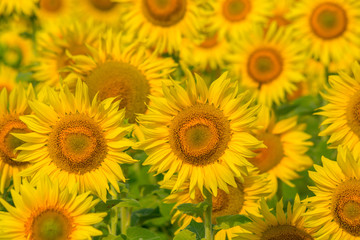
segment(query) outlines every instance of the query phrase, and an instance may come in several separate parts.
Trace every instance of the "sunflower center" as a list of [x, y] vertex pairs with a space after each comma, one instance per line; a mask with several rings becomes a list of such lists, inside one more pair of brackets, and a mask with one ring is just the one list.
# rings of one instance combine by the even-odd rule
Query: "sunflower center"
[[117, 97], [121, 100], [120, 109], [126, 107], [126, 112], [125, 117], [129, 119], [130, 122], [135, 122], [135, 113], [145, 113], [146, 109], [146, 105], [149, 101], [148, 97], [147, 97], [150, 92], [150, 87], [146, 78], [140, 70], [133, 66], [127, 63], [117, 62], [106, 62], [94, 69], [85, 80], [89, 88], [90, 94], [95, 95], [95, 93], [99, 92], [99, 96], [101, 100], [111, 97]]
[[169, 142], [172, 149], [179, 158], [185, 162], [193, 165], [202, 166], [218, 161], [225, 151], [231, 136], [229, 121], [224, 116], [222, 112], [213, 106], [204, 104], [197, 104], [181, 111], [172, 121], [170, 127], [170, 135]]
[[165, 27], [169, 27], [174, 25], [181, 21], [184, 17], [186, 13], [187, 5], [187, 0], [143, 0], [142, 10], [146, 18], [152, 23], [159, 26]]
[[273, 49], [267, 48], [263, 48], [255, 51], [249, 56], [247, 69], [249, 76], [257, 82], [261, 84], [270, 83], [280, 75], [282, 71], [283, 65], [282, 57], [279, 52]]
[[350, 179], [340, 184], [335, 191], [333, 196], [332, 207], [332, 212], [335, 220], [343, 230], [354, 236], [360, 236], [360, 184], [360, 180]]
[[332, 39], [341, 36], [345, 31], [347, 27], [348, 21], [346, 13], [344, 9], [339, 5], [335, 3], [331, 2], [326, 2], [317, 6], [312, 13], [310, 20], [310, 25], [314, 33], [319, 37], [325, 39]]
[[252, 159], [249, 159], [250, 162], [259, 169], [261, 173], [267, 172], [279, 164], [284, 155], [283, 145], [279, 136], [271, 134], [272, 133], [265, 133], [259, 136], [258, 135], [259, 140], [263, 140], [264, 144], [268, 147], [257, 150], [258, 153], [256, 157]]
[[72, 115], [68, 115], [60, 119], [50, 135], [48, 143], [49, 155], [55, 165], [60, 168], [68, 172], [84, 174], [84, 173], [89, 172], [99, 167], [104, 160], [107, 154], [107, 147], [105, 139], [100, 128], [92, 119], [85, 115], [79, 114], [74, 114]]
[[241, 21], [246, 18], [246, 17], [249, 13], [251, 10], [251, 2], [248, 0], [226, 0], [223, 4], [223, 16], [228, 20], [233, 22], [240, 21]]
[[117, 3], [115, 3], [110, 0], [90, 0], [91, 4], [96, 8], [99, 10], [103, 11], [107, 11], [113, 8], [116, 4]]
[[50, 209], [44, 211], [40, 213], [36, 216], [31, 219], [32, 223], [30, 233], [31, 231], [31, 239], [36, 240], [64, 240], [69, 239], [72, 229], [71, 219], [70, 219], [60, 211]]
[[349, 102], [347, 108], [346, 112], [347, 122], [352, 131], [359, 137], [360, 137], [360, 98], [356, 93], [355, 95], [351, 97]]
[[23, 57], [22, 56], [22, 52], [20, 48], [13, 47], [9, 47], [9, 46], [4, 50], [2, 58], [1, 56], [0, 56], [5, 64], [12, 67], [19, 67], [21, 63]]
[[271, 226], [263, 232], [262, 236], [261, 237], [262, 240], [313, 240], [313, 237], [303, 230], [299, 229], [294, 226], [288, 225], [280, 225], [276, 226]]
[[23, 166], [29, 164], [25, 162], [18, 162], [11, 159], [16, 158], [16, 154], [14, 152], [15, 149], [24, 143], [23, 141], [10, 134], [13, 133], [25, 133], [29, 132], [27, 126], [16, 116], [7, 115], [9, 116], [2, 117], [5, 119], [0, 122], [0, 157], [2, 161], [12, 166]]
[[[212, 222], [216, 224], [216, 218], [222, 216], [232, 215], [236, 215], [240, 213], [242, 209], [244, 202], [244, 190], [243, 185], [239, 182], [237, 182], [237, 188], [229, 186], [229, 190], [230, 194], [228, 194], [224, 191], [220, 189], [218, 190], [218, 194], [216, 197], [212, 196]], [[202, 195], [197, 189], [195, 196], [194, 203], [199, 203], [205, 200]]]
[[210, 36], [205, 39], [201, 44], [200, 47], [205, 48], [212, 48], [218, 44], [217, 38], [217, 34], [212, 35], [214, 36]]
[[43, 9], [49, 12], [57, 12], [60, 8], [61, 10], [62, 4], [62, 0], [40, 0], [40, 9]]

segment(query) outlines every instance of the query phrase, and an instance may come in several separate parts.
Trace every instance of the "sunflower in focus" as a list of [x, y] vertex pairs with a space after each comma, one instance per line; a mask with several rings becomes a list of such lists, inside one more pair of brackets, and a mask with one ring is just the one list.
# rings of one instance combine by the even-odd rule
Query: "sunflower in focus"
[[36, 12], [37, 17], [42, 21], [57, 21], [59, 25], [65, 19], [71, 16], [74, 12], [74, 1], [70, 0], [38, 0], [39, 2], [39, 7]]
[[26, 133], [30, 131], [23, 121], [19, 118], [25, 114], [29, 114], [30, 110], [27, 103], [28, 99], [30, 100], [34, 99], [35, 95], [31, 85], [26, 89], [20, 85], [13, 88], [9, 95], [7, 89], [3, 88], [0, 93], [0, 177], [1, 175], [0, 184], [0, 193], [4, 193], [4, 190], [10, 185], [10, 181], [13, 180], [13, 185], [17, 191], [22, 180], [18, 172], [30, 166], [29, 162], [18, 162], [14, 160], [16, 157], [15, 149], [24, 143], [24, 142], [13, 136], [14, 133]]
[[97, 95], [90, 101], [87, 86], [79, 80], [77, 84], [75, 94], [70, 93], [68, 87], [61, 88], [59, 93], [52, 89], [48, 88], [48, 99], [50, 106], [39, 101], [31, 101], [29, 104], [34, 114], [19, 117], [34, 133], [12, 134], [26, 143], [16, 149], [20, 151], [16, 160], [20, 162], [28, 161], [35, 164], [22, 172], [21, 176], [33, 176], [32, 181], [38, 182], [41, 174], [46, 174], [52, 179], [59, 178], [62, 187], [78, 185], [80, 192], [92, 191], [106, 202], [106, 195], [109, 190], [109, 182], [118, 193], [120, 190], [117, 181], [125, 181], [124, 175], [119, 164], [137, 162], [123, 152], [134, 143], [125, 137], [132, 130], [132, 126], [122, 124], [126, 110], [119, 110], [119, 101], [113, 102], [115, 98], [109, 98], [99, 103]]
[[293, 42], [292, 33], [291, 29], [282, 27], [278, 28], [276, 24], [272, 24], [266, 32], [262, 29], [258, 28], [254, 30], [253, 34], [249, 34], [247, 40], [239, 42], [236, 48], [236, 53], [231, 57], [231, 61], [234, 62], [232, 67], [235, 74], [241, 77], [241, 84], [246, 88], [251, 89], [258, 101], [260, 103], [270, 107], [274, 103], [278, 105], [285, 100], [285, 95], [290, 94], [296, 90], [296, 84], [304, 80], [302, 73], [304, 66], [304, 62], [306, 58], [301, 42]]
[[263, 129], [255, 130], [255, 135], [258, 139], [263, 141], [267, 148], [258, 149], [256, 157], [248, 160], [259, 169], [260, 173], [267, 173], [270, 180], [269, 185], [274, 195], [277, 190], [277, 180], [278, 178], [290, 186], [294, 186], [290, 181], [299, 177], [298, 172], [303, 171], [311, 167], [313, 163], [312, 159], [305, 154], [313, 143], [309, 140], [312, 136], [304, 132], [306, 125], [297, 123], [297, 116], [286, 119], [277, 122], [273, 113], [272, 115], [266, 108], [262, 108], [258, 116], [258, 124], [264, 127]]
[[199, 34], [199, 30], [203, 27], [205, 19], [202, 14], [203, 10], [200, 5], [202, 2], [198, 0], [114, 0], [122, 3], [124, 7], [124, 16], [125, 30], [130, 34], [134, 35], [135, 38], [140, 39], [146, 39], [146, 44], [160, 53], [172, 53], [180, 50], [182, 39], [183, 37], [196, 38]]
[[[264, 175], [258, 175], [257, 171], [252, 168], [246, 176], [241, 180], [238, 178], [235, 179], [236, 187], [229, 186], [229, 194], [221, 190], [218, 191], [218, 195], [216, 197], [212, 196], [212, 223], [216, 225], [216, 217], [241, 214], [246, 216], [250, 213], [254, 215], [259, 215], [258, 206], [259, 208], [258, 202], [263, 197], [269, 197], [270, 191], [267, 186], [268, 182]], [[178, 192], [170, 194], [164, 201], [166, 203], [176, 203], [173, 209], [173, 213], [172, 222], [178, 221], [180, 228], [178, 231], [188, 226], [193, 219], [198, 222], [202, 222], [202, 218], [196, 218], [182, 213], [178, 210], [176, 210], [177, 206], [184, 203], [192, 203], [196, 204], [204, 201], [203, 196], [199, 190], [196, 191], [194, 200], [190, 198], [189, 189], [189, 181], [187, 181]], [[237, 235], [235, 234], [246, 231], [239, 226], [218, 231], [215, 236], [215, 240], [225, 240], [226, 238], [230, 240]], [[172, 189], [176, 181], [172, 179], [162, 185], [162, 188]]]
[[128, 46], [123, 43], [122, 33], [113, 35], [111, 30], [107, 32], [100, 41], [101, 45], [97, 49], [89, 47], [90, 54], [88, 56], [82, 55], [72, 57], [73, 62], [69, 69], [73, 72], [64, 82], [70, 86], [73, 86], [79, 76], [88, 85], [89, 91], [92, 96], [99, 92], [99, 98], [102, 100], [111, 97], [117, 97], [121, 99], [120, 108], [126, 108], [126, 113], [125, 117], [131, 122], [135, 122], [135, 115], [139, 113], [144, 113], [147, 109], [147, 104], [151, 104], [148, 95], [153, 95], [158, 96], [162, 94], [162, 81], [168, 82], [167, 77], [174, 69], [176, 65], [172, 59], [168, 58], [159, 58], [154, 54], [150, 54], [143, 46], [136, 42]]
[[15, 70], [5, 65], [1, 64], [0, 65], [0, 91], [5, 88], [9, 93], [16, 85], [16, 78], [18, 74]]
[[164, 97], [149, 97], [153, 103], [149, 108], [149, 113], [137, 116], [140, 127], [146, 139], [140, 142], [136, 147], [145, 151], [148, 156], [143, 165], [151, 165], [150, 172], [165, 173], [164, 178], [165, 182], [177, 173], [178, 178], [172, 190], [179, 189], [185, 181], [189, 180], [189, 193], [191, 198], [195, 197], [196, 188], [203, 192], [203, 187], [210, 191], [216, 197], [219, 188], [229, 194], [228, 184], [233, 187], [237, 187], [235, 177], [241, 177], [247, 172], [246, 167], [251, 165], [245, 157], [255, 157], [255, 153], [250, 150], [263, 147], [263, 144], [248, 132], [255, 127], [255, 115], [258, 110], [258, 106], [250, 106], [254, 99], [247, 99], [247, 93], [237, 94], [238, 86], [236, 82], [227, 77], [226, 72], [212, 83], [209, 89], [201, 77], [196, 74], [196, 82], [191, 73], [187, 73], [186, 90], [175, 82], [173, 86], [163, 86]]
[[37, 1], [39, 0], [1, 0], [0, 3], [0, 16], [3, 15], [7, 16], [8, 15], [15, 14], [19, 15], [23, 14], [29, 16], [33, 14], [35, 10]]
[[359, 47], [360, 41], [360, 31], [358, 27], [360, 24], [360, 2], [355, 0], [303, 0], [305, 1], [300, 1], [292, 8], [291, 17], [294, 21], [295, 34], [300, 39], [304, 39], [308, 42], [310, 55], [319, 60], [327, 66], [331, 61], [340, 62], [347, 54], [359, 57], [360, 51]]
[[243, 228], [249, 231], [248, 233], [240, 233], [236, 239], [247, 240], [315, 240], [316, 228], [308, 228], [306, 225], [306, 205], [301, 203], [298, 195], [297, 194], [292, 208], [290, 201], [288, 202], [287, 209], [287, 213], [284, 212], [283, 207], [283, 202], [281, 199], [276, 206], [276, 215], [272, 214], [264, 198], [260, 202], [260, 208], [259, 210], [263, 218], [249, 214], [252, 222], [248, 224], [244, 224]]
[[114, 25], [119, 24], [120, 17], [123, 13], [122, 8], [123, 10], [123, 6], [119, 3], [117, 3], [111, 0], [80, 0], [78, 5], [78, 9], [77, 10], [80, 16], [83, 16], [90, 17], [94, 20], [98, 22], [105, 22], [109, 24], [113, 24]]
[[332, 161], [324, 157], [322, 159], [323, 166], [315, 165], [315, 172], [309, 172], [309, 177], [314, 181], [315, 185], [308, 188], [316, 195], [307, 199], [309, 203], [310, 211], [307, 213], [308, 217], [307, 226], [319, 228], [316, 235], [320, 239], [339, 239], [356, 240], [360, 235], [360, 184], [360, 165], [347, 148], [339, 145], [338, 150], [337, 161]]
[[328, 104], [320, 108], [321, 112], [315, 113], [323, 116], [327, 118], [322, 123], [322, 125], [329, 125], [318, 134], [321, 136], [330, 136], [328, 142], [332, 148], [336, 147], [341, 144], [346, 145], [350, 150], [354, 151], [355, 156], [360, 156], [360, 110], [359, 112], [360, 104], [360, 99], [358, 93], [360, 90], [360, 68], [359, 64], [355, 62], [353, 65], [352, 69], [354, 77], [349, 76], [348, 74], [342, 71], [339, 72], [339, 76], [330, 76], [329, 81], [330, 87], [326, 88], [327, 92], [326, 94], [322, 94], [324, 99], [328, 101]]
[[104, 24], [96, 24], [91, 21], [82, 22], [62, 20], [66, 24], [61, 25], [49, 23], [44, 30], [38, 33], [37, 41], [38, 49], [38, 56], [37, 60], [38, 64], [33, 67], [34, 74], [33, 77], [39, 82], [38, 87], [41, 88], [47, 85], [57, 87], [59, 87], [61, 80], [69, 74], [63, 70], [65, 67], [69, 66], [72, 60], [67, 54], [76, 55], [82, 55], [91, 54], [87, 46], [98, 47], [99, 33], [105, 29]]
[[182, 49], [180, 52], [180, 59], [182, 59], [186, 65], [190, 66], [194, 66], [197, 71], [207, 71], [223, 69], [225, 68], [227, 60], [226, 57], [230, 52], [230, 43], [225, 39], [219, 39], [218, 34], [216, 33], [209, 33], [204, 40], [199, 43], [190, 39], [184, 38], [182, 45]]
[[101, 222], [107, 213], [88, 213], [99, 201], [99, 199], [95, 200], [88, 193], [78, 194], [76, 188], [72, 187], [61, 189], [59, 185], [58, 181], [51, 182], [47, 177], [43, 177], [36, 188], [26, 181], [20, 186], [19, 192], [12, 190], [11, 193], [15, 207], [0, 197], [0, 202], [5, 208], [7, 212], [0, 211], [0, 226], [1, 232], [0, 239], [16, 239], [23, 240], [27, 239], [56, 240], [64, 239], [73, 240], [80, 240], [91, 239], [92, 236], [97, 236], [102, 235], [102, 232], [90, 226]]
[[254, 27], [254, 25], [263, 25], [267, 22], [269, 17], [271, 16], [271, 12], [273, 5], [272, 1], [266, 0], [220, 0], [218, 1], [209, 1], [213, 10], [213, 15], [210, 20], [210, 31], [218, 31], [219, 37], [220, 39], [224, 37], [231, 39], [236, 39], [245, 37]]

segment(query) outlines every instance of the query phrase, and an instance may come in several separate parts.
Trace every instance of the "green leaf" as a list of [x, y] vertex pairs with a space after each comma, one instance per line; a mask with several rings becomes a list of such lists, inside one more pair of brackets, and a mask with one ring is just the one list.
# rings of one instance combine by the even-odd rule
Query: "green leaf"
[[115, 236], [111, 234], [109, 234], [109, 235], [101, 239], [104, 240], [127, 240], [127, 237], [125, 235]]
[[239, 226], [239, 225], [250, 221], [251, 220], [243, 215], [228, 215], [226, 216], [217, 217], [216, 219], [217, 225], [213, 228], [217, 230], [222, 229], [227, 229], [231, 228], [235, 226]]
[[141, 206], [139, 202], [137, 200], [133, 199], [131, 199], [123, 198], [119, 204], [116, 205], [119, 207], [139, 207]]
[[107, 202], [106, 203], [102, 202], [99, 202], [95, 207], [95, 211], [98, 212], [103, 212], [108, 211], [115, 206], [120, 202], [122, 201], [118, 199], [114, 199], [112, 200], [107, 200]]
[[208, 205], [206, 202], [202, 202], [198, 204], [186, 203], [182, 204], [178, 206], [177, 205], [177, 209], [185, 214], [195, 217], [203, 217], [203, 214], [206, 209], [207, 209]]
[[128, 240], [161, 240], [160, 236], [147, 229], [138, 227], [131, 227], [127, 229], [127, 234]]
[[189, 225], [184, 229], [186, 229], [196, 234], [196, 239], [199, 240], [205, 237], [205, 230], [204, 225], [203, 223], [199, 223], [193, 220], [192, 220]]
[[185, 230], [180, 231], [173, 239], [174, 240], [196, 240], [196, 234], [190, 231], [185, 229]]

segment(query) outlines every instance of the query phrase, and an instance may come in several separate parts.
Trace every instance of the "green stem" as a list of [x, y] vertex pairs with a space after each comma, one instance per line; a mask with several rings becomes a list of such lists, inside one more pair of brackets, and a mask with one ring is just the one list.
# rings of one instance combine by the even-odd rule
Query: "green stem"
[[[115, 236], [117, 235], [118, 216], [118, 207], [115, 207], [111, 209], [112, 213], [110, 224], [111, 224], [110, 229], [110, 233]], [[116, 190], [112, 187], [112, 190], [117, 194], [115, 195], [117, 196], [112, 196], [112, 199], [117, 199], [119, 195], [120, 194], [116, 193]]]
[[206, 189], [204, 189], [205, 201], [208, 205], [204, 213], [204, 219], [205, 235], [205, 239], [208, 240], [213, 240], [212, 221], [212, 194]]
[[127, 235], [125, 234], [127, 234], [128, 218], [127, 208], [126, 207], [122, 207], [120, 208], [121, 214], [121, 234]]
[[277, 201], [278, 201], [283, 197], [282, 186], [282, 181], [279, 179], [277, 179], [277, 195], [276, 193], [277, 197]]

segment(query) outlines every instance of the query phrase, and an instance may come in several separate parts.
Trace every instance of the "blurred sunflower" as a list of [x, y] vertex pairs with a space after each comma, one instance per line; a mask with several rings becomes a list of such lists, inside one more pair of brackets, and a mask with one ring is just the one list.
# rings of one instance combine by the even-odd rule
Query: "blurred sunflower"
[[289, 181], [299, 177], [298, 172], [303, 171], [311, 167], [313, 163], [312, 159], [305, 154], [313, 143], [309, 140], [312, 136], [304, 132], [306, 125], [297, 123], [297, 116], [286, 119], [276, 122], [274, 114], [271, 114], [266, 108], [262, 108], [258, 116], [258, 125], [265, 127], [259, 130], [255, 130], [255, 135], [258, 139], [263, 141], [267, 148], [259, 149], [256, 157], [248, 160], [261, 171], [259, 173], [268, 173], [270, 181], [269, 185], [274, 195], [277, 191], [277, 180], [278, 178], [290, 186], [295, 186]]
[[283, 26], [288, 26], [291, 22], [291, 21], [288, 16], [289, 11], [291, 10], [296, 0], [272, 0], [273, 4], [273, 7], [271, 11], [272, 13], [269, 19], [268, 18], [268, 22], [265, 26], [266, 28], [272, 24], [272, 22], [276, 22], [277, 25], [282, 27]]
[[303, 39], [308, 42], [310, 55], [318, 59], [327, 66], [331, 61], [335, 61], [339, 62], [348, 54], [358, 57], [360, 56], [360, 51], [359, 47], [360, 41], [360, 31], [358, 27], [360, 24], [360, 2], [355, 0], [305, 0], [303, 1], [298, 1], [297, 3], [292, 9], [290, 16], [294, 21], [295, 34], [299, 39]]
[[24, 29], [19, 27], [17, 29], [13, 26], [8, 26], [12, 27], [0, 33], [0, 59], [4, 64], [14, 68], [17, 68], [28, 65], [33, 59], [34, 55], [33, 51], [32, 42], [30, 38], [25, 38], [20, 35]]
[[0, 64], [0, 91], [5, 88], [9, 93], [16, 85], [16, 79], [18, 72], [13, 69], [7, 66]]
[[17, 14], [19, 15], [23, 14], [29, 16], [33, 14], [35, 10], [37, 1], [39, 0], [1, 0], [0, 3], [0, 15], [5, 15], [5, 16], [13, 14]]
[[245, 87], [252, 90], [259, 103], [270, 106], [274, 103], [278, 105], [285, 99], [285, 94], [290, 94], [296, 90], [296, 83], [303, 81], [305, 77], [301, 74], [304, 68], [304, 62], [306, 58], [301, 42], [293, 42], [292, 33], [291, 29], [282, 27], [278, 28], [274, 22], [265, 34], [263, 29], [258, 28], [253, 33], [248, 35], [247, 40], [240, 41], [236, 48], [236, 53], [231, 58], [233, 71], [237, 75], [241, 75], [241, 84]]
[[0, 193], [4, 193], [5, 188], [10, 185], [10, 181], [12, 178], [15, 189], [18, 190], [21, 182], [21, 178], [19, 174], [20, 171], [30, 166], [29, 162], [18, 162], [14, 160], [16, 157], [15, 149], [25, 142], [18, 139], [11, 134], [16, 133], [26, 133], [30, 131], [26, 125], [19, 119], [22, 115], [31, 113], [28, 104], [28, 99], [31, 100], [35, 97], [31, 84], [26, 91], [21, 85], [13, 88], [9, 95], [6, 88], [1, 90], [0, 97], [0, 177], [1, 175], [0, 184]]
[[172, 53], [180, 50], [182, 39], [184, 36], [190, 38], [196, 38], [199, 34], [198, 32], [203, 26], [204, 19], [201, 13], [203, 11], [200, 5], [202, 2], [198, 0], [118, 0], [114, 1], [122, 2], [124, 7], [124, 17], [125, 29], [128, 33], [133, 35], [138, 39], [146, 39], [146, 44], [160, 53]]
[[82, 55], [72, 57], [73, 63], [69, 68], [74, 73], [64, 80], [69, 86], [73, 86], [79, 76], [89, 87], [89, 91], [92, 96], [99, 92], [99, 98], [102, 100], [111, 97], [117, 97], [122, 100], [120, 104], [120, 108], [126, 107], [126, 112], [125, 116], [131, 122], [135, 122], [135, 115], [139, 113], [144, 113], [147, 109], [147, 104], [151, 104], [147, 95], [153, 95], [157, 96], [162, 95], [162, 81], [168, 82], [167, 77], [174, 69], [176, 65], [172, 59], [168, 58], [159, 58], [155, 55], [148, 52], [137, 41], [129, 46], [124, 46], [122, 36], [122, 32], [113, 36], [112, 31], [108, 31], [105, 35], [98, 49], [89, 47], [90, 54], [88, 56]]
[[341, 144], [345, 144], [351, 150], [353, 150], [356, 156], [360, 156], [360, 119], [359, 114], [360, 100], [358, 93], [360, 90], [360, 68], [359, 64], [355, 62], [353, 65], [352, 70], [355, 77], [351, 77], [341, 70], [338, 77], [333, 75], [329, 77], [329, 81], [330, 87], [326, 88], [328, 93], [322, 95], [324, 99], [328, 101], [328, 104], [320, 108], [321, 111], [316, 113], [327, 118], [320, 125], [329, 125], [318, 134], [321, 136], [330, 136], [328, 142], [332, 148], [336, 147]]
[[0, 202], [5, 208], [7, 212], [0, 211], [0, 226], [1, 232], [0, 239], [6, 240], [13, 239], [26, 240], [24, 239], [58, 240], [62, 239], [75, 240], [91, 239], [91, 236], [97, 236], [102, 235], [101, 231], [91, 226], [92, 224], [100, 223], [107, 214], [105, 213], [88, 213], [100, 200], [93, 200], [93, 196], [89, 196], [89, 192], [78, 195], [76, 188], [72, 187], [60, 189], [58, 181], [51, 182], [48, 178], [43, 177], [36, 188], [26, 181], [20, 186], [20, 191], [11, 191], [12, 198], [15, 206], [11, 205], [0, 197]]
[[[229, 195], [222, 190], [219, 190], [217, 197], [212, 196], [212, 223], [216, 225], [216, 218], [221, 216], [242, 214], [246, 216], [250, 213], [255, 215], [259, 215], [258, 206], [259, 208], [258, 201], [263, 197], [269, 197], [270, 191], [267, 186], [268, 181], [264, 175], [258, 175], [257, 171], [250, 170], [248, 175], [244, 176], [243, 180], [236, 178], [236, 187], [229, 186]], [[178, 210], [176, 210], [177, 206], [184, 203], [193, 203], [197, 204], [205, 200], [199, 190], [196, 191], [194, 200], [190, 198], [189, 189], [189, 180], [181, 187], [180, 191], [171, 194], [163, 200], [167, 203], [176, 203], [172, 210], [173, 212], [172, 223], [178, 221], [180, 228], [178, 231], [188, 226], [193, 219], [198, 222], [202, 222], [201, 217], [197, 218], [184, 214]], [[220, 230], [215, 236], [215, 240], [225, 240], [226, 238], [230, 240], [237, 235], [235, 234], [246, 231], [239, 226], [237, 226], [232, 228]], [[176, 181], [170, 179], [169, 181], [164, 183], [161, 187], [163, 188], [172, 189]]]
[[242, 227], [251, 233], [240, 233], [236, 239], [247, 240], [310, 240], [315, 239], [316, 229], [314, 228], [309, 228], [305, 226], [306, 222], [306, 205], [301, 203], [298, 195], [297, 194], [292, 208], [290, 201], [288, 202], [286, 215], [283, 209], [283, 202], [281, 199], [276, 206], [276, 213], [275, 217], [271, 212], [264, 198], [260, 202], [260, 208], [259, 210], [264, 219], [260, 217], [249, 214], [252, 222], [248, 224], [244, 224]]
[[271, 15], [272, 1], [266, 0], [220, 0], [218, 1], [209, 1], [213, 10], [213, 15], [210, 20], [210, 31], [218, 31], [219, 38], [227, 37], [230, 39], [237, 39], [240, 37], [244, 37], [247, 33], [253, 29], [254, 25], [262, 25], [266, 23]]
[[124, 109], [119, 111], [119, 101], [113, 102], [114, 98], [109, 98], [99, 103], [97, 96], [91, 101], [89, 98], [87, 86], [79, 80], [77, 84], [75, 94], [71, 94], [67, 87], [61, 88], [59, 93], [52, 89], [48, 88], [48, 99], [50, 106], [38, 101], [30, 101], [29, 104], [35, 115], [20, 116], [20, 118], [34, 133], [20, 134], [12, 134], [26, 143], [16, 149], [21, 150], [16, 160], [21, 162], [28, 161], [35, 164], [22, 172], [21, 176], [33, 176], [32, 181], [38, 182], [42, 173], [46, 174], [53, 179], [59, 179], [62, 187], [78, 185], [80, 192], [91, 191], [99, 196], [102, 200], [106, 202], [106, 195], [109, 190], [109, 181], [118, 193], [120, 191], [117, 181], [126, 181], [119, 164], [137, 162], [123, 152], [134, 143], [125, 137], [131, 130], [133, 126], [126, 126], [122, 124], [125, 113]]
[[226, 65], [226, 57], [230, 52], [230, 46], [229, 42], [225, 39], [219, 39], [217, 33], [211, 33], [213, 34], [208, 34], [205, 40], [199, 43], [187, 38], [183, 39], [182, 48], [180, 52], [180, 59], [182, 59], [187, 66], [193, 66], [195, 70], [199, 71], [214, 70], [224, 69]]
[[87, 18], [89, 18], [89, 17], [98, 22], [103, 22], [114, 25], [119, 24], [119, 22], [120, 18], [123, 13], [122, 8], [123, 10], [123, 6], [119, 3], [117, 3], [111, 0], [80, 0], [77, 7], [77, 10], [81, 17], [83, 16]]
[[338, 149], [337, 161], [332, 161], [324, 157], [322, 159], [323, 166], [315, 165], [315, 171], [309, 171], [309, 177], [314, 181], [315, 185], [308, 188], [316, 195], [307, 199], [310, 209], [308, 213], [307, 226], [319, 228], [316, 235], [320, 239], [340, 239], [355, 240], [360, 236], [360, 163], [356, 161], [346, 147], [339, 146]]
[[37, 41], [38, 45], [38, 56], [37, 60], [38, 64], [33, 67], [34, 72], [33, 77], [39, 82], [38, 87], [41, 88], [46, 85], [58, 87], [60, 85], [61, 79], [66, 77], [68, 73], [64, 72], [64, 68], [70, 65], [71, 60], [68, 54], [75, 55], [82, 55], [91, 54], [87, 46], [98, 47], [99, 33], [105, 29], [104, 24], [96, 24], [91, 21], [84, 22], [63, 20], [63, 25], [49, 23], [44, 30], [38, 33]]
[[57, 21], [59, 25], [64, 19], [70, 17], [74, 12], [74, 1], [70, 0], [39, 0], [39, 7], [36, 12], [37, 17], [43, 22], [49, 21]]
[[248, 100], [246, 93], [238, 94], [236, 82], [230, 80], [225, 73], [211, 84], [210, 89], [206, 86], [203, 79], [197, 75], [195, 80], [191, 73], [187, 73], [186, 90], [175, 82], [173, 86], [163, 86], [164, 97], [157, 97], [149, 96], [154, 105], [149, 106], [149, 113], [137, 116], [146, 140], [139, 143], [136, 147], [145, 151], [148, 156], [143, 165], [152, 165], [149, 171], [159, 173], [165, 173], [164, 180], [166, 181], [177, 173], [178, 178], [172, 190], [179, 189], [185, 181], [189, 180], [189, 193], [191, 198], [195, 198], [195, 190], [199, 189], [202, 193], [204, 187], [217, 197], [218, 188], [229, 194], [228, 184], [236, 189], [235, 177], [240, 177], [246, 173], [246, 166], [252, 166], [246, 159], [256, 155], [250, 150], [262, 147], [262, 143], [248, 133], [255, 126], [255, 115], [258, 110], [258, 106], [250, 106], [254, 99]]

